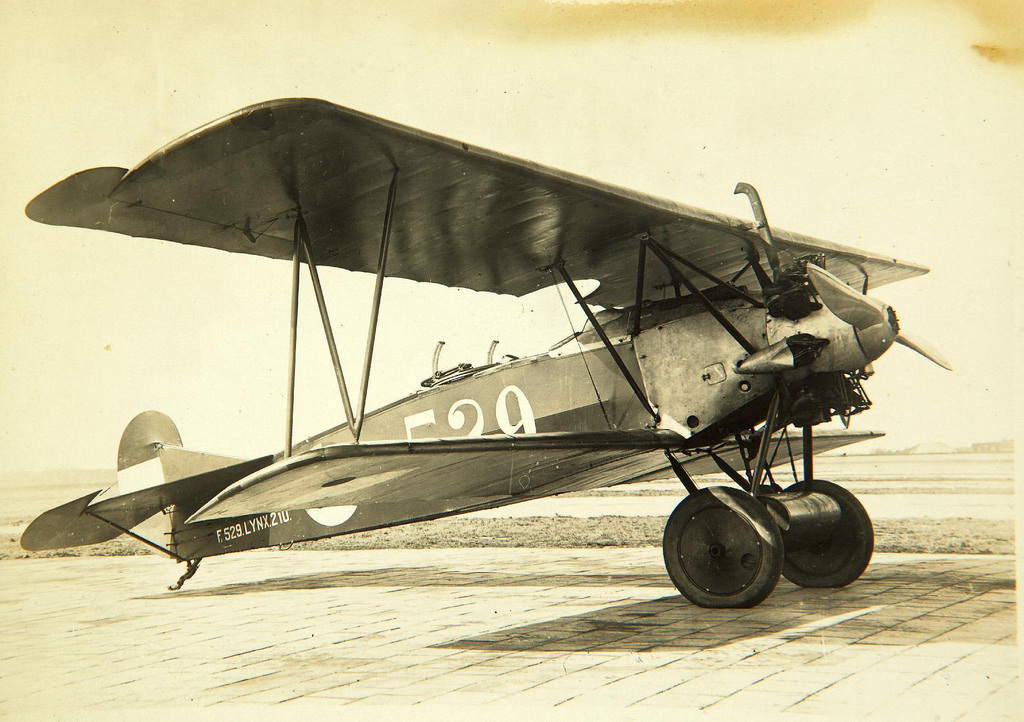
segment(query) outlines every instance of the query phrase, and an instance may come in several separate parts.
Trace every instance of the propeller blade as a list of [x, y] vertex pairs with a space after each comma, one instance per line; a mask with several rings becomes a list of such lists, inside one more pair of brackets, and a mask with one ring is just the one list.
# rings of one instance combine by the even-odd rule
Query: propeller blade
[[953, 371], [951, 365], [937, 352], [919, 342], [913, 341], [901, 332], [895, 339], [896, 342], [913, 350], [946, 370]]
[[831, 273], [813, 264], [807, 263], [808, 277], [818, 295], [829, 310], [838, 317], [858, 329], [864, 329], [886, 321], [885, 305], [870, 297], [857, 292]]

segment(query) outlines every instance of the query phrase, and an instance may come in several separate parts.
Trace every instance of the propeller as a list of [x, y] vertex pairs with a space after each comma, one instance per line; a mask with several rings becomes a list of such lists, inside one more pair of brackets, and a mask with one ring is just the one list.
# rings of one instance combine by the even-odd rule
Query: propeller
[[950, 364], [936, 351], [925, 344], [913, 340], [902, 333], [892, 307], [879, 300], [857, 292], [833, 274], [813, 264], [807, 263], [808, 278], [824, 305], [835, 315], [859, 331], [880, 331], [885, 329], [874, 329], [881, 324], [886, 324], [893, 334], [895, 342], [911, 349], [945, 369], [952, 370]]
[[887, 321], [886, 304], [866, 295], [858, 293], [836, 276], [814, 264], [808, 263], [807, 268], [808, 277], [819, 297], [832, 313], [859, 330], [867, 328]]
[[947, 370], [951, 371], [953, 370], [949, 362], [945, 360], [943, 356], [926, 344], [910, 339], [902, 332], [896, 337], [895, 341], [900, 344], [915, 351], [929, 360]]

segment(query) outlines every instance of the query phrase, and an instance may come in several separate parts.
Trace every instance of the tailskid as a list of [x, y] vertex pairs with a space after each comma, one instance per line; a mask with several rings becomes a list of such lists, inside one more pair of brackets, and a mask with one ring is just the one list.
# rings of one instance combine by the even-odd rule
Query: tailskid
[[168, 587], [168, 590], [175, 591], [181, 589], [185, 582], [195, 574], [202, 560], [202, 558], [187, 560], [187, 569], [175, 583]]

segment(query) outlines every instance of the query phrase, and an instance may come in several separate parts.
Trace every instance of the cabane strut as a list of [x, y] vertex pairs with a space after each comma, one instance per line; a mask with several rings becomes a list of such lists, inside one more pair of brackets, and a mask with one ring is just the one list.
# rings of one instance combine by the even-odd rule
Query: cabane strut
[[659, 414], [652, 406], [636, 380], [625, 364], [602, 327], [587, 304], [565, 268], [564, 263], [560, 261], [555, 265], [579, 305], [583, 310], [592, 326], [609, 352], [614, 362], [634, 393], [645, 409], [655, 420], [659, 419]]

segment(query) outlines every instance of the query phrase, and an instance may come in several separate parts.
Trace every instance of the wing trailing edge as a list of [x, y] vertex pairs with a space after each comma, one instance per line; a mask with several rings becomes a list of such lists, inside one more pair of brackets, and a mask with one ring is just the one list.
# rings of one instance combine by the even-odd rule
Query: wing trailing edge
[[[563, 260], [576, 278], [595, 278], [602, 283], [592, 302], [608, 306], [629, 305], [635, 297], [633, 266], [637, 236], [646, 233], [661, 245], [724, 279], [744, 270], [748, 248], [759, 241], [751, 222], [681, 204], [466, 144], [315, 99], [294, 98], [270, 101], [245, 108], [192, 132], [162, 148], [133, 169], [98, 168], [77, 173], [40, 194], [26, 209], [28, 216], [43, 223], [98, 229], [280, 259], [291, 257], [297, 212], [301, 208], [318, 264], [373, 273], [390, 184], [397, 167], [399, 183], [388, 276], [520, 296], [552, 283], [552, 277], [537, 270]], [[775, 228], [779, 253], [794, 258], [822, 254], [837, 277], [860, 288], [868, 277], [872, 287], [926, 273], [926, 267]], [[657, 299], [671, 279], [666, 271], [653, 266], [646, 279], [644, 298]]]

